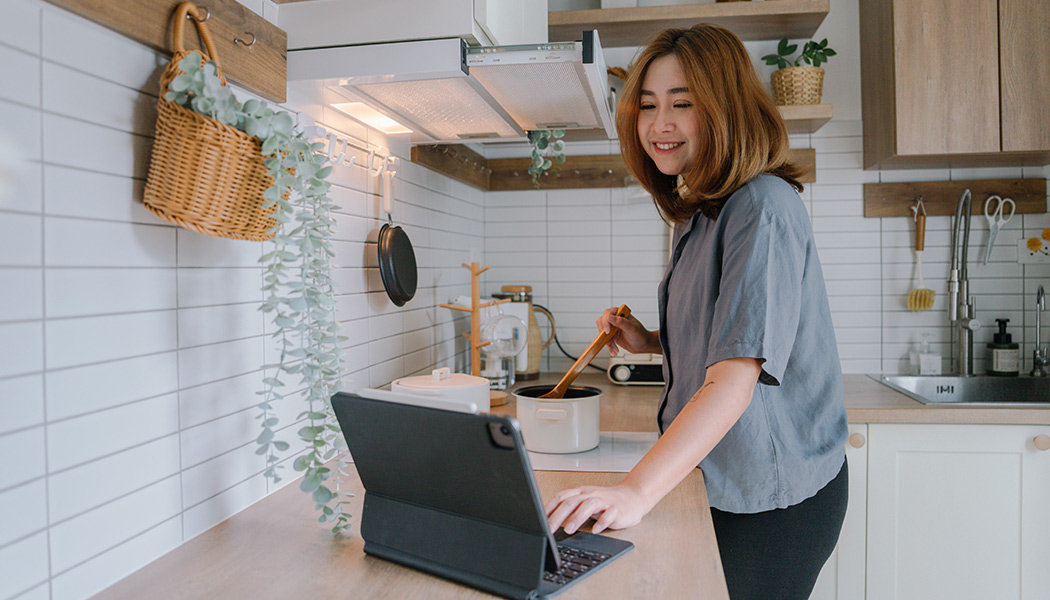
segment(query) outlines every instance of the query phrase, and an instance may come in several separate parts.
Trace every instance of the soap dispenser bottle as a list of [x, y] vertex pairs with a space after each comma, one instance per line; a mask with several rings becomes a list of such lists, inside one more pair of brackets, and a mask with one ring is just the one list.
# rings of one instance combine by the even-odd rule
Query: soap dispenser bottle
[[919, 362], [919, 375], [942, 375], [942, 362], [941, 355], [934, 352], [930, 346], [928, 333], [921, 334], [922, 339], [920, 343], [918, 356]]
[[1005, 330], [1009, 319], [996, 319], [999, 331], [993, 336], [993, 342], [987, 344], [991, 354], [991, 366], [987, 374], [998, 376], [1017, 376], [1019, 372], [1020, 352], [1018, 343], [1012, 342], [1012, 336]]

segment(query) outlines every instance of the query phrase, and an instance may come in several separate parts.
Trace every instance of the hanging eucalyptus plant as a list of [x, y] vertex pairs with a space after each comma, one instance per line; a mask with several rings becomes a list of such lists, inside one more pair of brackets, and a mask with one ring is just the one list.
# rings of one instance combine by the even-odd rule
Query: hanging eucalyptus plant
[[540, 189], [540, 177], [552, 168], [553, 162], [564, 163], [565, 159], [564, 150], [564, 141], [560, 139], [565, 133], [565, 129], [556, 129], [552, 130], [534, 130], [527, 133], [532, 146], [531, 161], [528, 171], [532, 178], [533, 184], [536, 189]]
[[[324, 144], [311, 142], [306, 132], [295, 127], [288, 112], [276, 112], [263, 102], [251, 99], [241, 105], [217, 75], [217, 66], [213, 61], [203, 62], [201, 54], [191, 53], [177, 65], [184, 72], [172, 81], [165, 98], [259, 138], [265, 164], [275, 184], [264, 193], [263, 208], [274, 208], [273, 246], [259, 260], [264, 266], [262, 311], [271, 315], [280, 356], [277, 363], [265, 365], [263, 400], [258, 406], [263, 429], [257, 439], [257, 454], [266, 456], [265, 476], [279, 482], [279, 453], [289, 450], [290, 444], [275, 437], [278, 424], [274, 403], [296, 395], [299, 389], [286, 382], [285, 376], [298, 376], [299, 387], [305, 388], [307, 409], [296, 417], [310, 422], [297, 431], [307, 450], [293, 461], [293, 469], [304, 474], [299, 487], [313, 498], [320, 513], [319, 521], [333, 523], [332, 532], [341, 532], [350, 526], [346, 505], [351, 495], [340, 488], [347, 462], [344, 442], [329, 400], [341, 385], [339, 324], [336, 319], [331, 267], [334, 205], [328, 198], [330, 166], [325, 166], [326, 157], [318, 152]], [[336, 474], [325, 465], [338, 456]]]

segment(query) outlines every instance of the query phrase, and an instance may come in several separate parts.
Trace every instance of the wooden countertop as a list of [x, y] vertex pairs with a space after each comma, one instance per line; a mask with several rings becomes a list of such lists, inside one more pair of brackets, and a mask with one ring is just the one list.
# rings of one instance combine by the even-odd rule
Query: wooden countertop
[[[325, 525], [317, 523], [312, 500], [291, 484], [188, 542], [97, 595], [103, 599], [135, 599], [162, 594], [172, 598], [379, 598], [427, 600], [493, 598], [488, 594], [365, 555], [357, 529], [364, 489], [352, 468], [348, 488], [355, 494], [349, 510], [355, 517], [353, 532], [334, 537]], [[609, 535], [632, 541], [636, 548], [559, 596], [567, 600], [621, 598], [727, 598], [702, 475], [695, 470], [635, 527]], [[845, 402], [850, 423], [919, 423], [1050, 424], [1050, 408], [926, 406], [863, 375], [845, 375]], [[612, 385], [602, 372], [581, 373], [576, 384], [602, 388], [601, 429], [605, 431], [656, 431], [656, 417], [661, 387]], [[559, 489], [581, 485], [607, 485], [619, 482], [623, 473], [536, 471], [540, 493], [546, 501]], [[544, 374], [540, 379], [519, 384], [555, 384], [562, 374]], [[513, 396], [508, 404], [492, 409], [494, 413], [515, 415]]]
[[[364, 554], [358, 533], [363, 489], [354, 469], [348, 487], [355, 495], [349, 510], [354, 517], [353, 532], [336, 536], [316, 520], [313, 501], [293, 483], [188, 542], [98, 594], [97, 599], [186, 598], [231, 599], [252, 598], [265, 599], [310, 598], [464, 600], [494, 598], [495, 596]], [[626, 598], [687, 598], [728, 599], [701, 473], [697, 469], [668, 495], [636, 527], [608, 534], [635, 543], [634, 549], [559, 595], [566, 600]], [[623, 478], [620, 473], [536, 472], [539, 488], [545, 501], [558, 490], [579, 485], [611, 485]]]
[[[891, 423], [958, 424], [999, 424], [1050, 425], [1050, 405], [1030, 408], [1018, 407], [925, 405], [878, 382], [863, 374], [848, 374], [844, 376], [845, 402], [849, 422], [855, 424]], [[601, 388], [604, 393], [601, 403], [600, 430], [605, 431], [657, 431], [656, 416], [662, 387], [658, 386], [626, 386], [612, 384], [603, 373], [590, 369], [579, 375], [574, 385], [587, 385]], [[537, 384], [556, 384], [562, 374], [543, 374], [537, 381], [519, 382], [518, 386]], [[492, 412], [514, 416], [517, 406], [512, 397], [507, 405], [493, 408]]]

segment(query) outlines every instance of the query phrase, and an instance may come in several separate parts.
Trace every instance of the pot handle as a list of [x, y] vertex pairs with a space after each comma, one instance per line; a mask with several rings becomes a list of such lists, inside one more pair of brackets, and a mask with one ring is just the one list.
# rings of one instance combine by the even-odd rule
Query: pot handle
[[545, 315], [549, 322], [551, 330], [550, 337], [541, 346], [541, 350], [549, 347], [554, 340], [556, 334], [556, 330], [554, 318], [550, 311], [543, 306], [533, 305], [533, 312], [539, 312]]
[[558, 408], [538, 408], [535, 410], [534, 415], [537, 420], [550, 421], [554, 422], [565, 421], [572, 417], [572, 409], [571, 405], [563, 405]]

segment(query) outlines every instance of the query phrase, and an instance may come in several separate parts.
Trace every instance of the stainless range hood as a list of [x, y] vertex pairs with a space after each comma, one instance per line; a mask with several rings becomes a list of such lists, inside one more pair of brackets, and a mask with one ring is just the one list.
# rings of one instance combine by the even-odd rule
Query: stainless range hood
[[318, 81], [347, 100], [332, 105], [351, 114], [364, 104], [415, 133], [413, 141], [451, 142], [525, 139], [528, 130], [562, 128], [592, 139], [613, 139], [615, 135], [607, 76], [597, 31], [585, 31], [581, 41], [529, 45], [470, 47], [460, 38], [293, 50], [288, 51], [288, 81]]

